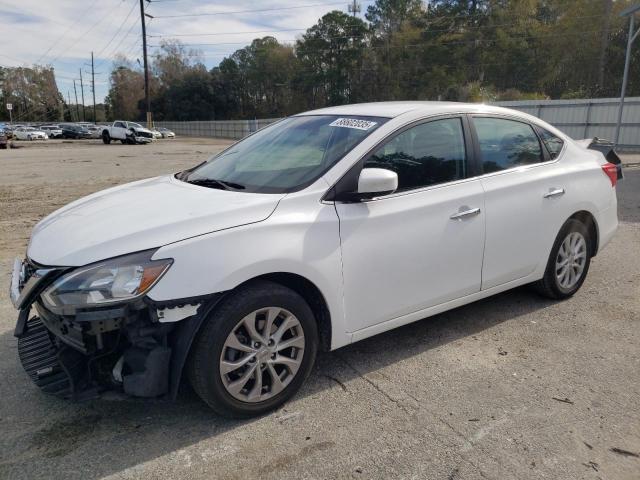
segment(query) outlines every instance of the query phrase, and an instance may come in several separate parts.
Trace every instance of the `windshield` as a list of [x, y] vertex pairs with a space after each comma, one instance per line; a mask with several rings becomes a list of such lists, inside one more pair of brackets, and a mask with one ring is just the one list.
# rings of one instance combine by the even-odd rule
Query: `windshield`
[[129, 127], [138, 128], [144, 128], [139, 124], [131, 122], [128, 123]]
[[263, 129], [232, 146], [207, 162], [177, 175], [180, 180], [213, 188], [265, 193], [286, 193], [302, 189], [316, 180], [377, 128], [388, 120], [387, 118], [354, 116], [342, 117], [335, 115], [308, 116], [290, 117]]

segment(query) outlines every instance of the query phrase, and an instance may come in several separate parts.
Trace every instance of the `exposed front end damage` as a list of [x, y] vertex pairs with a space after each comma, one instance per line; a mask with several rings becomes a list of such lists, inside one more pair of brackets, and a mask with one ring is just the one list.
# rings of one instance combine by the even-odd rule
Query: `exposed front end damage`
[[18, 286], [12, 281], [12, 298], [19, 308], [19, 318], [15, 333], [20, 361], [28, 375], [43, 392], [74, 400], [83, 400], [97, 397], [106, 392], [115, 392], [138, 397], [176, 397], [183, 367], [189, 348], [206, 312], [215, 304], [217, 296], [156, 304], [145, 296], [129, 302], [97, 308], [71, 309], [61, 312], [53, 312], [44, 305], [40, 294], [56, 279], [65, 273], [65, 269], [49, 269], [26, 261], [15, 276]]

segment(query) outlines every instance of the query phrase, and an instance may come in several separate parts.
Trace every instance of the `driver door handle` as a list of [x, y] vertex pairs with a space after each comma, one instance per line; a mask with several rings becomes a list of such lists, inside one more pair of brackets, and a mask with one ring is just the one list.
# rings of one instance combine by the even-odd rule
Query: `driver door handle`
[[467, 217], [478, 215], [481, 211], [481, 209], [479, 208], [475, 208], [461, 207], [464, 208], [469, 208], [465, 210], [462, 210], [450, 216], [450, 219], [455, 220], [461, 220]]

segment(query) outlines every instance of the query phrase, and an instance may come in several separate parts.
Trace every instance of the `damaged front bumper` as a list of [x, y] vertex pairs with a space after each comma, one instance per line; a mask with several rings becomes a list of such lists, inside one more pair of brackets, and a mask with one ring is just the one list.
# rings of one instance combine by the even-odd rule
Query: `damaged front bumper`
[[144, 144], [151, 143], [153, 140], [153, 138], [146, 137], [142, 136], [135, 135], [134, 137], [133, 135], [134, 142], [138, 144]]
[[[27, 260], [21, 263], [18, 259], [14, 265], [10, 290], [11, 300], [19, 311], [18, 320], [14, 334], [18, 339], [19, 358], [27, 374], [44, 392], [66, 398], [77, 400], [94, 398], [107, 391], [114, 391], [137, 397], [176, 397], [189, 348], [202, 321], [221, 295], [157, 303], [145, 297], [132, 301], [100, 308], [72, 309], [54, 313], [45, 307], [39, 295], [56, 279], [70, 269], [43, 267]], [[32, 309], [37, 313], [30, 317]]]

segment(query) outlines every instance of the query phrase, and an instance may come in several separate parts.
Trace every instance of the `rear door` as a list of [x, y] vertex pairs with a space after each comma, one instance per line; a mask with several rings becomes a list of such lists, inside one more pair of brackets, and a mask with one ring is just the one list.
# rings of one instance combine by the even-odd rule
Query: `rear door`
[[538, 267], [546, 265], [550, 248], [566, 215], [566, 195], [569, 179], [558, 162], [562, 146], [552, 154], [545, 148], [533, 126], [519, 119], [494, 116], [472, 116], [476, 146], [483, 173], [481, 180], [485, 193], [486, 235], [482, 275], [482, 286], [483, 290], [523, 278], [533, 273]]
[[468, 153], [472, 144], [463, 127], [464, 119], [460, 117], [448, 117], [429, 121], [407, 128], [377, 148], [363, 163], [363, 168], [385, 168], [398, 173], [399, 185], [397, 192], [371, 201], [352, 203], [335, 202], [340, 221], [345, 311], [349, 331], [353, 332], [479, 291], [481, 283], [482, 252], [484, 241], [483, 191], [479, 180], [472, 177]]

